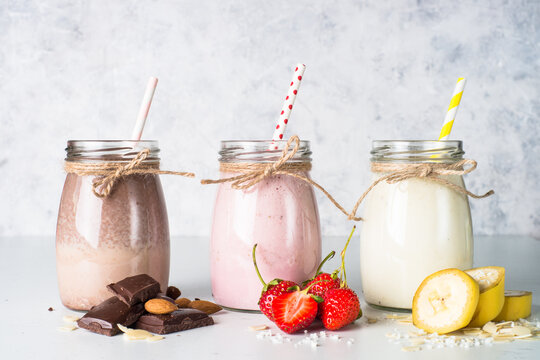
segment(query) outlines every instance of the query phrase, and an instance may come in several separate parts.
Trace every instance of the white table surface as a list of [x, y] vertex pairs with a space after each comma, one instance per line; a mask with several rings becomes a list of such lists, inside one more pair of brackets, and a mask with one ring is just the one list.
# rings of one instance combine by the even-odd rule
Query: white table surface
[[[181, 359], [213, 358], [226, 359], [307, 359], [313, 356], [336, 359], [404, 359], [408, 358], [423, 359], [540, 359], [540, 341], [519, 341], [469, 348], [447, 348], [404, 353], [399, 345], [390, 343], [385, 334], [396, 328], [406, 333], [413, 325], [404, 325], [388, 320], [367, 324], [365, 317], [337, 333], [344, 341], [327, 340], [315, 348], [305, 345], [294, 345], [307, 336], [303, 333], [289, 336], [292, 341], [277, 345], [266, 339], [256, 339], [256, 333], [247, 328], [253, 325], [268, 324], [273, 332], [280, 332], [264, 315], [221, 311], [214, 315], [215, 325], [168, 335], [165, 340], [154, 342], [124, 340], [123, 336], [108, 337], [95, 334], [82, 329], [70, 332], [61, 332], [57, 328], [63, 325], [62, 317], [73, 312], [62, 306], [57, 291], [55, 267], [54, 238], [0, 238], [0, 274], [2, 281], [0, 287], [0, 359], [110, 359], [114, 358], [133, 359], [154, 359], [167, 357]], [[533, 290], [533, 318], [540, 319], [540, 241], [526, 237], [499, 236], [495, 237], [477, 237], [475, 245], [475, 266], [497, 265], [506, 267], [506, 289]], [[208, 238], [172, 238], [170, 283], [179, 287], [185, 297], [197, 297], [211, 300], [208, 252]], [[350, 286], [360, 294], [358, 236], [348, 250], [348, 276]], [[323, 248], [325, 253], [332, 249], [341, 250], [346, 236], [338, 238], [325, 238]], [[362, 301], [362, 310], [371, 317], [382, 317], [383, 312], [370, 308]], [[348, 345], [346, 339], [353, 338], [355, 343]], [[53, 307], [56, 311], [49, 312], [48, 307]]]

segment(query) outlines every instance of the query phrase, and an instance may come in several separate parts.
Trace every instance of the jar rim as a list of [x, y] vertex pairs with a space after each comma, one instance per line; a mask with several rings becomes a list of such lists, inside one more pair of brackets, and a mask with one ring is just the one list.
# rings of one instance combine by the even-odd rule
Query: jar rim
[[[288, 140], [267, 140], [253, 139], [249, 139], [247, 140], [221, 140], [221, 144], [233, 144], [237, 143], [242, 144], [242, 143], [251, 144], [258, 144], [269, 145], [273, 143], [282, 144], [283, 147], [286, 144]], [[302, 145], [309, 146], [310, 142], [309, 140], [300, 140], [300, 147], [302, 147]], [[293, 144], [290, 145], [293, 146]]]
[[160, 150], [157, 140], [68, 140], [66, 149], [65, 149], [67, 156], [65, 161], [102, 161], [123, 162], [130, 161], [142, 150], [147, 149], [150, 151], [144, 162], [159, 162], [159, 154]]
[[373, 140], [372, 143], [373, 147], [377, 144], [395, 143], [400, 144], [432, 144], [434, 145], [439, 144], [443, 144], [447, 146], [451, 146], [452, 145], [458, 147], [463, 145], [463, 141], [461, 140], [432, 140], [434, 139], [426, 140], [391, 140], [385, 139], [387, 140]]
[[463, 142], [459, 140], [372, 140], [371, 162], [423, 162], [450, 163], [462, 160], [465, 153], [463, 150]]
[[[221, 148], [219, 152], [220, 157], [219, 162], [252, 162], [267, 163], [277, 161], [282, 155], [283, 150], [289, 140], [221, 140]], [[310, 141], [306, 140], [300, 140], [299, 147], [293, 158], [288, 161], [294, 162], [310, 162], [311, 158]], [[293, 142], [289, 148], [289, 152], [294, 148], [295, 144]], [[275, 148], [271, 148], [271, 145], [275, 145]]]

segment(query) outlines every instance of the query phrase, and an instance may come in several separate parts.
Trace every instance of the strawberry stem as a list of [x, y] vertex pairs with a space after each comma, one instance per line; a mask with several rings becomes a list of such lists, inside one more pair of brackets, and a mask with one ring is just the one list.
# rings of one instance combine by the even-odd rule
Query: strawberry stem
[[322, 280], [318, 280], [314, 282], [307, 287], [302, 290], [303, 293], [307, 293], [311, 287], [317, 284], [325, 282], [329, 282], [333, 280], [329, 280], [323, 279]]
[[320, 264], [318, 268], [317, 269], [315, 276], [319, 275], [321, 272], [322, 267], [325, 263], [327, 261], [333, 258], [335, 254], [335, 251], [331, 251], [323, 260]]
[[[347, 241], [344, 248], [341, 253], [341, 268], [343, 276], [343, 282], [341, 283], [341, 287], [347, 287], [347, 283], [345, 265], [345, 254], [348, 247], [350, 241], [355, 231], [356, 227], [356, 225], [354, 225]], [[341, 277], [340, 275], [340, 279], [341, 281]]]
[[256, 244], [253, 246], [252, 255], [253, 261], [256, 272], [260, 280], [264, 286], [265, 287], [267, 286], [266, 282], [263, 280], [262, 275], [261, 275], [257, 265], [255, 252], [258, 244]]

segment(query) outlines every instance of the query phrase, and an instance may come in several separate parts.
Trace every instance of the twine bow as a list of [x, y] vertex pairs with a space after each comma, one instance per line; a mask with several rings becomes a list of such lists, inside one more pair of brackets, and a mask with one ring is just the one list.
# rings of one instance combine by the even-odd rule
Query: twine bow
[[[221, 170], [224, 172], [242, 172], [242, 174], [237, 176], [222, 179], [214, 180], [207, 179], [201, 180], [202, 185], [219, 183], [231, 182], [231, 187], [235, 189], [248, 189], [261, 181], [273, 175], [284, 174], [290, 174], [293, 172], [308, 171], [312, 168], [309, 162], [288, 163], [289, 160], [292, 159], [299, 149], [300, 143], [299, 137], [295, 135], [290, 138], [283, 149], [282, 154], [278, 160], [272, 163], [263, 164], [259, 163], [221, 163]], [[296, 144], [290, 149], [292, 142]]]
[[98, 197], [103, 198], [109, 196], [116, 182], [122, 177], [135, 174], [168, 174], [189, 177], [194, 177], [196, 174], [189, 172], [182, 172], [159, 170], [159, 163], [151, 163], [145, 164], [144, 161], [150, 153], [150, 149], [142, 149], [128, 164], [123, 164], [116, 162], [94, 163], [87, 163], [66, 161], [64, 166], [67, 173], [74, 173], [80, 176], [93, 175], [102, 176], [97, 178], [93, 181], [92, 188], [93, 193]]

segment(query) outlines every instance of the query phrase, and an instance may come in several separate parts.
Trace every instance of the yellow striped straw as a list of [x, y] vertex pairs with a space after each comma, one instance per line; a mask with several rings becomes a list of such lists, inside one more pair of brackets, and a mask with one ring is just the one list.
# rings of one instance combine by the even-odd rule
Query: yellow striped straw
[[459, 78], [455, 87], [450, 104], [447, 111], [443, 126], [442, 127], [438, 141], [439, 140], [447, 140], [450, 134], [460, 103], [461, 98], [463, 93], [466, 82], [466, 78]]

